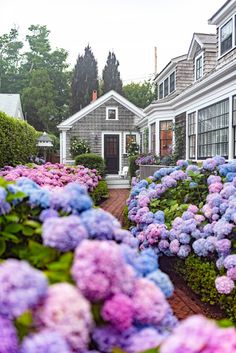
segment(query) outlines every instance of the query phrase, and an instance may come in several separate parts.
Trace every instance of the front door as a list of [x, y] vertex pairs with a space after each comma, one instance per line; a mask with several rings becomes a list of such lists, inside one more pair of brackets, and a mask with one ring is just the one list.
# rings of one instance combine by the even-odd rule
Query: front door
[[119, 168], [119, 152], [120, 154], [119, 147], [119, 135], [110, 135], [106, 134], [108, 135], [104, 135], [104, 157], [106, 165], [107, 173], [110, 174], [118, 174]]

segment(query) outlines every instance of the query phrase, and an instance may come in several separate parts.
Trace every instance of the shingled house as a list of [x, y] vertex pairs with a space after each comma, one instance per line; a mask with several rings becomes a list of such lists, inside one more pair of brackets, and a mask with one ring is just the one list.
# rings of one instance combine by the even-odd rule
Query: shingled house
[[106, 160], [107, 174], [117, 174], [124, 166], [128, 165], [127, 156], [127, 145], [132, 140], [139, 143], [139, 134], [137, 126], [139, 120], [141, 120], [144, 116], [143, 110], [137, 107], [115, 91], [111, 91], [90, 103], [90, 104], [61, 123], [58, 127], [60, 131], [60, 150], [61, 162], [66, 163], [72, 163], [74, 162], [70, 154], [70, 139], [75, 136], [86, 140], [89, 144], [92, 152], [102, 156]]
[[144, 110], [145, 116], [138, 124], [142, 135], [147, 128], [149, 135], [149, 150], [161, 156], [167, 155], [174, 143], [173, 124], [181, 126], [184, 146], [186, 147], [182, 157], [189, 159], [198, 160], [213, 156], [217, 154], [231, 159], [236, 157], [236, 0], [229, 0], [209, 19], [208, 24], [216, 26], [216, 34], [194, 33], [187, 54], [173, 59], [165, 67], [155, 78], [158, 94], [157, 100], [150, 105]]

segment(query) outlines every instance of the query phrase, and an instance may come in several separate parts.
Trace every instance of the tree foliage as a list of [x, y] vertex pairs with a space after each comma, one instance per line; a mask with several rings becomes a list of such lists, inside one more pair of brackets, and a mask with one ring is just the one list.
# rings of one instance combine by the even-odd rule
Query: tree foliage
[[[25, 43], [18, 40], [19, 33], [17, 29], [11, 29], [9, 33], [3, 34], [0, 38], [0, 93], [18, 93], [23, 94], [23, 105], [29, 121], [34, 127], [43, 129], [44, 127], [49, 129], [49, 132], [57, 132], [56, 126], [63, 118], [68, 116], [69, 110], [70, 82], [70, 73], [68, 70], [67, 58], [68, 54], [64, 49], [58, 49], [52, 50], [49, 39], [50, 32], [46, 26], [35, 25], [31, 25], [28, 30], [26, 37]], [[45, 90], [49, 95], [47, 99], [44, 97], [47, 95], [42, 93], [42, 85], [46, 83]], [[27, 49], [24, 52], [24, 44]], [[31, 97], [32, 92], [34, 99]], [[42, 78], [39, 77], [42, 73]]]
[[119, 65], [119, 61], [117, 60], [115, 55], [113, 52], [109, 52], [105, 67], [104, 66], [102, 78], [103, 76], [103, 93], [109, 92], [110, 90], [114, 90], [119, 93], [121, 94], [122, 92], [122, 85], [123, 87], [122, 81], [120, 77], [120, 73], [118, 69]]
[[73, 74], [72, 80], [71, 91], [71, 99], [70, 110], [72, 114], [73, 114], [89, 104], [92, 99], [92, 94], [93, 90], [98, 91], [98, 73], [97, 62], [93, 54], [91, 47], [89, 45], [85, 48], [84, 55], [79, 55], [75, 67]]
[[145, 81], [144, 83], [132, 83], [128, 84], [123, 87], [123, 95], [131, 102], [137, 106], [141, 108], [144, 108], [148, 106], [151, 102], [155, 100], [155, 91], [153, 83], [149, 81]]

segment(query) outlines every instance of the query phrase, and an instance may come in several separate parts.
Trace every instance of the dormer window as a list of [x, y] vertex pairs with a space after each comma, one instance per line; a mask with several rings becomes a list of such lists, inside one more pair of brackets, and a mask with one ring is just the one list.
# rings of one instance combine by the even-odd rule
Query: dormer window
[[201, 53], [200, 55], [196, 57], [195, 62], [195, 79], [196, 81], [200, 79], [203, 75], [203, 56]]
[[175, 72], [173, 72], [170, 76], [170, 93], [172, 93], [175, 89]]
[[168, 96], [168, 90], [169, 82], [169, 78], [166, 78], [164, 82], [164, 97]]
[[118, 107], [106, 107], [106, 120], [118, 120]]
[[220, 54], [222, 55], [227, 52], [232, 48], [233, 44], [233, 19], [231, 18], [226, 24], [221, 27], [220, 32]]
[[175, 91], [176, 87], [176, 74], [174, 70], [171, 74], [164, 78], [164, 79], [159, 85], [158, 91], [159, 95], [158, 99], [162, 99], [166, 97], [171, 94], [171, 93]]

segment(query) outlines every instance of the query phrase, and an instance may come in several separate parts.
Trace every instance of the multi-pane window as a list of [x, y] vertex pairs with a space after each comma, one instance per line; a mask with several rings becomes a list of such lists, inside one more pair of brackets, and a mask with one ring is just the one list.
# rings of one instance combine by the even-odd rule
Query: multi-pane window
[[114, 107], [107, 107], [106, 110], [106, 120], [118, 120], [118, 108], [116, 107], [112, 108]]
[[170, 93], [172, 93], [175, 89], [175, 72], [173, 72], [170, 76]]
[[153, 124], [152, 123], [150, 127], [151, 129], [150, 131], [151, 135], [151, 152], [155, 154], [156, 152], [156, 124], [154, 123]]
[[162, 99], [163, 97], [163, 84], [162, 82], [159, 86], [159, 99]]
[[196, 157], [196, 112], [192, 112], [194, 113], [188, 114], [188, 130], [189, 148], [189, 158], [191, 159], [195, 159]]
[[202, 55], [196, 58], [195, 67], [195, 79], [197, 80], [201, 78], [203, 74], [203, 57]]
[[222, 55], [231, 49], [233, 44], [232, 37], [233, 39], [233, 19], [231, 18], [225, 25], [221, 27], [220, 32], [220, 51], [221, 55]]
[[125, 137], [125, 153], [127, 153], [129, 145], [133, 142], [137, 142], [136, 139], [136, 134], [126, 134]]
[[164, 96], [165, 98], [168, 94], [169, 88], [168, 90], [169, 82], [169, 78], [166, 78], [164, 82]]
[[228, 142], [229, 120], [229, 100], [227, 99], [200, 110], [199, 109], [198, 116], [198, 158], [203, 158], [212, 157], [216, 155], [228, 156]]
[[172, 142], [172, 136], [173, 132], [172, 127], [172, 121], [160, 121], [160, 156], [162, 157], [171, 154]]
[[236, 96], [233, 96], [233, 100], [232, 104], [233, 112], [232, 111], [233, 116], [233, 120], [234, 134], [234, 157], [236, 157]]

